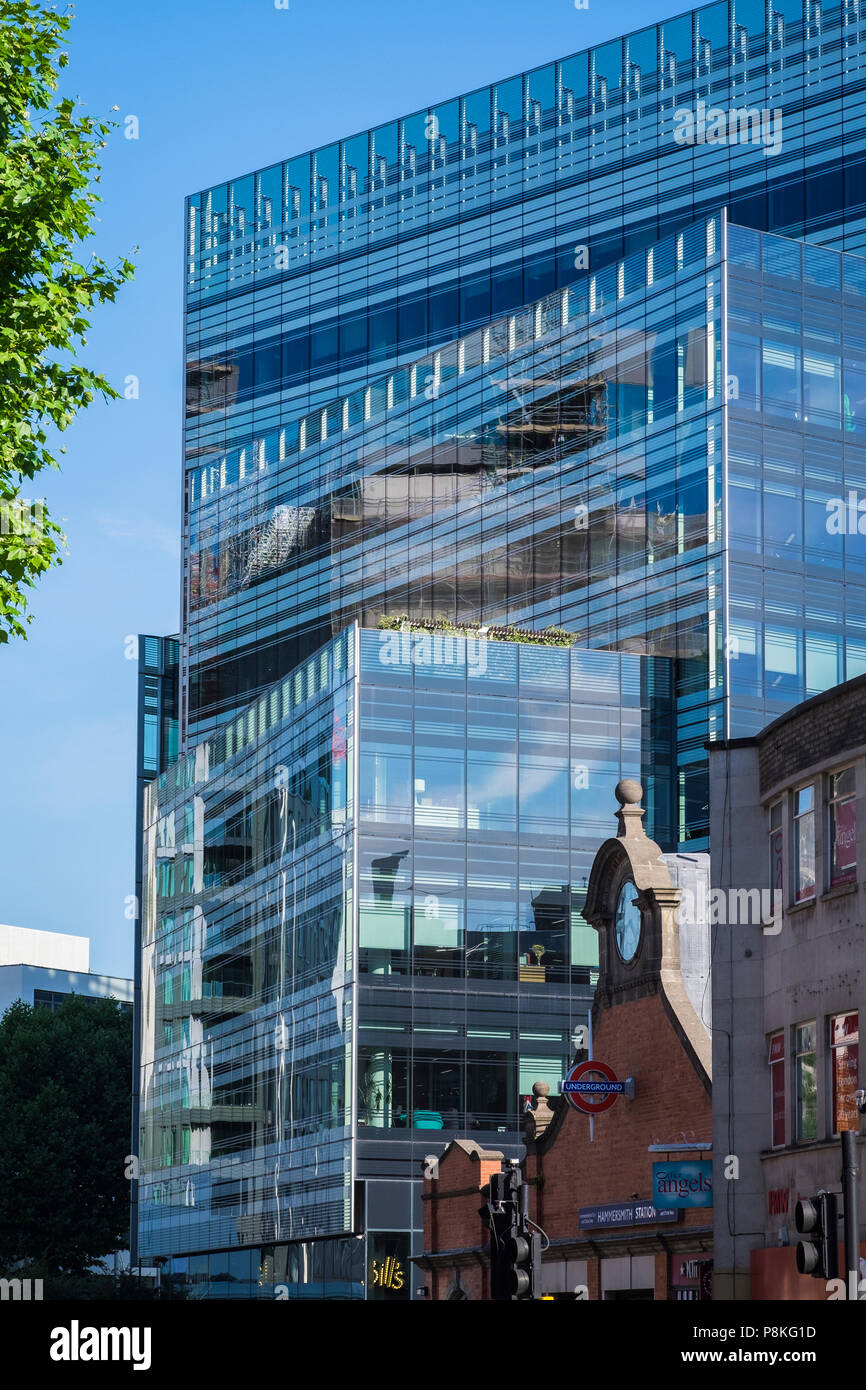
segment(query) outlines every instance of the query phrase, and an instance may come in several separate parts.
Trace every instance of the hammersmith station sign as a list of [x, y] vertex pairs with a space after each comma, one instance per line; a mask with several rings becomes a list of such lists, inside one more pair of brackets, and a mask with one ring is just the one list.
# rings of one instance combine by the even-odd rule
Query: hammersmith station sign
[[677, 1222], [680, 1218], [680, 1211], [669, 1204], [660, 1209], [650, 1202], [629, 1201], [619, 1203], [579, 1208], [579, 1227], [583, 1230], [596, 1230], [605, 1228], [648, 1224], [660, 1222]]

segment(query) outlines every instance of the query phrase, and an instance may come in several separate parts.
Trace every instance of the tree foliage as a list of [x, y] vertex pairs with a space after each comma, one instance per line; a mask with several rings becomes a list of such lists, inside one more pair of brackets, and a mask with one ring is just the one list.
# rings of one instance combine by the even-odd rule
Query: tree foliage
[[99, 152], [115, 123], [82, 114], [73, 98], [56, 95], [60, 72], [68, 63], [62, 45], [72, 17], [23, 0], [0, 0], [0, 643], [27, 633], [27, 587], [61, 558], [62, 531], [30, 493], [29, 485], [44, 468], [57, 467], [51, 431], [64, 430], [97, 394], [108, 400], [118, 395], [106, 379], [75, 360], [95, 306], [114, 299], [119, 286], [132, 275], [133, 265], [124, 258], [112, 267], [98, 257], [79, 260], [80, 246], [92, 236], [97, 196], [90, 185], [99, 182]]
[[74, 994], [55, 1011], [17, 1001], [0, 1018], [0, 1275], [8, 1274], [20, 1260], [52, 1274], [80, 1274], [98, 1259], [128, 1245], [129, 1183], [125, 1175], [125, 1159], [129, 1151], [132, 1068], [132, 1016], [110, 999], [88, 1001]]

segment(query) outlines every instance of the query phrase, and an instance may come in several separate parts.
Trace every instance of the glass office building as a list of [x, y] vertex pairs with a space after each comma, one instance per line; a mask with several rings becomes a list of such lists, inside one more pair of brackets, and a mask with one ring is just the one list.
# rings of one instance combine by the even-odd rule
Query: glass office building
[[[136, 790], [135, 896], [134, 987], [133, 996], [136, 1021], [133, 1038], [133, 1076], [139, 1075], [141, 1063], [141, 1038], [139, 1025], [141, 1006], [141, 905], [143, 894], [143, 860], [144, 800], [148, 785], [162, 770], [177, 759], [179, 751], [179, 637], [142, 634], [136, 640], [138, 671]], [[133, 1266], [138, 1260], [138, 1179], [131, 1178], [130, 1256]], [[131, 1154], [139, 1154], [139, 1108], [134, 1101], [132, 1111]]]
[[[195, 616], [193, 590], [198, 582], [193, 557], [201, 498], [191, 492], [197, 472], [223, 498], [211, 525], [231, 525], [238, 494], [270, 487], [298, 440], [301, 418], [406, 363], [640, 250], [724, 203], [735, 222], [854, 251], [866, 248], [866, 102], [862, 88], [866, 8], [857, 0], [829, 6], [810, 0], [724, 0], [581, 53], [197, 194], [188, 203], [186, 268], [188, 611], [183, 652], [184, 735], [193, 741], [230, 716], [237, 702], [285, 672], [331, 632], [279, 621], [265, 589], [258, 619], [229, 630]], [[274, 515], [263, 545], [288, 551], [314, 524], [306, 512]], [[320, 565], [309, 581], [312, 606], [331, 581], [327, 537], [319, 537]], [[325, 419], [325, 430], [343, 429], [344, 420]], [[731, 117], [720, 134], [716, 111]], [[490, 616], [479, 600], [476, 617]]]
[[[503, 789], [539, 714], [522, 688], [530, 646], [507, 645], [518, 693], [474, 688], [466, 638], [457, 686], [424, 684], [413, 656], [365, 667], [372, 644], [397, 640], [387, 623], [568, 629], [577, 648], [530, 648], [569, 664], [571, 692], [545, 695], [563, 749], [583, 767], [601, 749], [608, 794], [624, 767], [642, 768], [650, 833], [666, 849], [707, 847], [707, 739], [747, 735], [805, 696], [866, 669], [861, 535], [829, 523], [836, 503], [863, 484], [866, 389], [863, 270], [866, 247], [866, 120], [863, 91], [866, 10], [858, 1], [726, 0], [198, 194], [187, 202], [183, 609], [178, 678], [180, 762], [162, 753], [147, 807], [142, 1036], [142, 1258], [163, 1252], [200, 1291], [408, 1297], [418, 1171], [427, 1125], [511, 1150], [521, 1095], [560, 1066], [591, 994], [594, 945], [580, 929], [580, 862], [609, 830], [580, 821], [543, 835], [525, 819], [523, 765], [513, 806]], [[503, 716], [501, 798], [485, 810], [472, 749], [484, 698]], [[574, 683], [575, 663], [600, 662], [605, 698]], [[606, 728], [574, 730], [574, 708], [607, 708]], [[441, 703], [418, 712], [419, 687]]]
[[[608, 834], [612, 791], [621, 776], [641, 776], [641, 662], [637, 656], [421, 631], [361, 629], [353, 624], [153, 782], [145, 796], [140, 1224], [141, 1250], [174, 1258], [170, 1270], [203, 1296], [310, 1296], [410, 1295], [412, 1232], [421, 1233], [417, 1178], [429, 1147], [458, 1132], [489, 1144], [513, 1143], [522, 1104], [539, 1078], [557, 1085], [591, 994], [591, 932], [580, 914], [595, 846]], [[403, 1269], [401, 1287], [377, 1282], [374, 1267], [388, 1260]]]
[[725, 628], [729, 736], [753, 734], [794, 704], [866, 671], [866, 525], [857, 498], [866, 502], [866, 259], [729, 225], [725, 276], [727, 394], [725, 502], [722, 515], [728, 609]]
[[[826, 502], [840, 493], [843, 455], [854, 485], [865, 394], [857, 345], [862, 259], [772, 236], [759, 270], [742, 265], [750, 234], [717, 214], [335, 401], [298, 421], [298, 440], [275, 469], [227, 501], [203, 467], [189, 476], [197, 523], [190, 536], [191, 633], [276, 629], [316, 639], [355, 618], [373, 624], [385, 613], [483, 615], [536, 628], [561, 624], [593, 646], [638, 652], [653, 659], [650, 816], [662, 843], [706, 844], [706, 739], [744, 734], [796, 701], [860, 670], [858, 539], [829, 534]], [[844, 625], [836, 592], [845, 553]]]
[[[594, 983], [581, 884], [594, 847], [609, 832], [594, 807], [606, 807], [618, 777], [639, 774], [658, 822], [668, 815], [682, 838], [701, 834], [708, 736], [746, 734], [799, 698], [866, 670], [866, 541], [855, 529], [833, 523], [851, 492], [866, 486], [866, 259], [729, 224], [721, 212], [364, 389], [378, 402], [352, 424], [350, 395], [332, 409], [350, 425], [285, 456], [299, 487], [340, 492], [342, 562], [352, 578], [320, 596], [339, 633], [151, 783], [146, 800], [144, 929], [143, 925], [142, 1248], [180, 1260], [177, 1270], [212, 1296], [233, 1280], [226, 1261], [259, 1259], [261, 1289], [280, 1284], [302, 1297], [301, 1269], [324, 1269], [314, 1240], [366, 1232], [368, 1254], [359, 1280], [355, 1245], [334, 1245], [329, 1274], [310, 1276], [333, 1297], [374, 1290], [372, 1262], [396, 1260], [405, 1271], [418, 1223], [412, 1179], [429, 1144], [423, 1129], [477, 1133], [484, 1144], [513, 1142], [521, 1100], [535, 1079], [557, 1080]], [[540, 627], [554, 614], [585, 636], [566, 649], [416, 630], [392, 610], [410, 602], [413, 571], [460, 594], [498, 585], [504, 612]], [[213, 605], [244, 605], [254, 555], [260, 580], [281, 585], [283, 611], [304, 584], [303, 545], [288, 557], [262, 546], [256, 525], [221, 537], [201, 570]], [[429, 466], [442, 452], [464, 457], [465, 492], [440, 517], [429, 506]], [[413, 448], [423, 451], [426, 471], [406, 469]], [[396, 517], [388, 513], [389, 482], [397, 477]], [[412, 507], [411, 487], [427, 488], [424, 506]], [[239, 607], [223, 611], [222, 624], [238, 624]]]

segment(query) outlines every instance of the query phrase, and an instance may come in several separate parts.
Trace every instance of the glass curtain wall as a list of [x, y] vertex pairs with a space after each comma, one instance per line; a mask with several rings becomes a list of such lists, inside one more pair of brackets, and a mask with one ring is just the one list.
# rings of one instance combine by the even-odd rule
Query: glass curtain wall
[[352, 618], [374, 626], [383, 614], [566, 627], [591, 645], [639, 652], [656, 662], [652, 702], [659, 788], [678, 759], [684, 784], [679, 814], [661, 792], [649, 802], [653, 828], [664, 843], [706, 835], [705, 740], [720, 725], [722, 696], [721, 641], [721, 222], [717, 215], [486, 328], [303, 417], [282, 461], [246, 483], [190, 474], [189, 661], [194, 702], [222, 720], [295, 650], [315, 645]]
[[558, 1082], [571, 1052], [571, 1033], [585, 1019], [597, 971], [597, 941], [581, 915], [590, 865], [597, 846], [613, 829], [614, 786], [624, 776], [641, 776], [641, 663], [635, 656], [418, 633], [361, 631], [359, 823], [359, 1017], [358, 1116], [361, 1139], [382, 1130], [437, 1129], [513, 1133], [534, 1080]]
[[[864, 248], [864, 112], [861, 79], [866, 18], [859, 3], [815, 5], [804, 0], [724, 0], [299, 156], [193, 195], [187, 207], [187, 394], [189, 455], [246, 443], [255, 413], [278, 425], [396, 361], [423, 353], [576, 279], [586, 264], [598, 270], [725, 202], [738, 222], [853, 250]], [[692, 141], [684, 139], [683, 112], [700, 124], [708, 110], [725, 114], [724, 139], [696, 124]], [[727, 113], [744, 112], [731, 139]]]
[[754, 733], [792, 705], [866, 670], [866, 259], [730, 225], [728, 229], [728, 523], [730, 622], [727, 654], [732, 730], [738, 737]]
[[151, 784], [146, 794], [143, 910], [140, 1239], [149, 1255], [332, 1235], [352, 1229], [354, 946], [353, 942], [355, 673], [353, 633], [347, 631], [243, 712], [214, 739], [199, 745]]
[[[363, 1175], [399, 1177], [409, 1197], [425, 1130], [469, 1130], [515, 1142], [522, 1106], [538, 1079], [557, 1083], [571, 1055], [573, 1026], [585, 1020], [596, 975], [597, 942], [581, 915], [592, 854], [612, 828], [613, 788], [622, 777], [640, 777], [645, 685], [639, 656], [441, 634], [361, 630], [353, 625], [153, 782], [146, 793], [142, 997], [140, 1240], [147, 1257], [224, 1251], [226, 1269], [210, 1254], [208, 1296], [240, 1296], [249, 1279], [270, 1286], [264, 1264], [231, 1267], [235, 1250], [264, 1262], [267, 1249], [363, 1230], [356, 1203], [357, 1143], [363, 1148]], [[383, 1152], [389, 1136], [410, 1146]]]

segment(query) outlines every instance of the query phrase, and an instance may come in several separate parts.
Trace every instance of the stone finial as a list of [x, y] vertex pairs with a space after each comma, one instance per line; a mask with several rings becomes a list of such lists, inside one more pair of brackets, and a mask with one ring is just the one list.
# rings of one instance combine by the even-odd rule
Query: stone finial
[[615, 795], [620, 805], [637, 804], [642, 800], [643, 789], [640, 783], [634, 779], [622, 779], [615, 788]]
[[617, 839], [643, 838], [645, 833], [641, 824], [645, 811], [640, 804], [643, 794], [643, 788], [636, 779], [623, 779], [615, 787], [615, 796], [621, 808], [616, 814], [619, 825]]
[[554, 1117], [554, 1112], [550, 1107], [547, 1099], [550, 1089], [549, 1084], [543, 1081], [537, 1081], [532, 1085], [533, 1101], [525, 1116], [524, 1129], [526, 1142], [530, 1142], [538, 1138], [546, 1129]]

